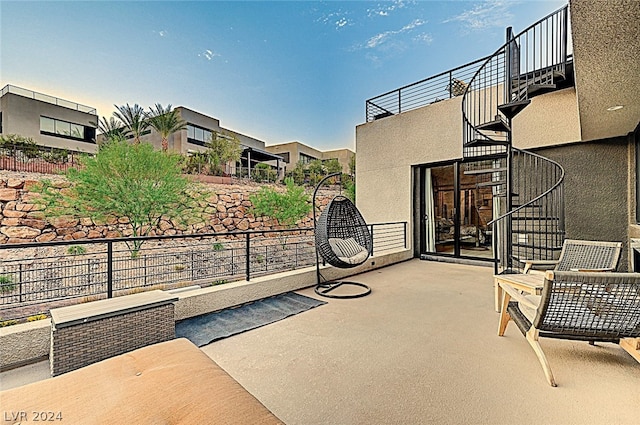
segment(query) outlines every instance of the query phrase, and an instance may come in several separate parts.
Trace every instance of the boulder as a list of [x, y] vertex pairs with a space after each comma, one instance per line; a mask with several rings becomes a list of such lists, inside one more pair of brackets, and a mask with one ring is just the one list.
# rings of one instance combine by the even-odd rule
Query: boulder
[[36, 241], [39, 242], [47, 242], [51, 241], [55, 239], [57, 235], [53, 232], [46, 232], [48, 233], [43, 233], [36, 238]]
[[7, 181], [7, 186], [8, 188], [19, 189], [23, 187], [24, 185], [24, 180], [20, 179], [13, 178], [9, 178]]
[[79, 220], [73, 217], [69, 216], [61, 216], [63, 217], [58, 217], [50, 219], [50, 222], [54, 228], [69, 228], [74, 227], [78, 224]]
[[18, 192], [16, 189], [8, 188], [3, 188], [5, 189], [0, 189], [0, 201], [14, 201], [18, 199]]
[[0, 233], [4, 234], [10, 238], [25, 239], [31, 239], [35, 238], [41, 234], [40, 230], [25, 226], [20, 226], [10, 227], [4, 226], [0, 228]]

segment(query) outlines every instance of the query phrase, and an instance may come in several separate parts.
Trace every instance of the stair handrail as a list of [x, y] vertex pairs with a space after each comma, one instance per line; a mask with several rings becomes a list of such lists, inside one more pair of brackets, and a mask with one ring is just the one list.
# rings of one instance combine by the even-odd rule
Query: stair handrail
[[528, 207], [549, 194], [564, 182], [565, 172], [564, 168], [559, 163], [555, 161], [530, 151], [513, 147], [512, 150], [528, 155], [530, 155], [557, 166], [561, 173], [560, 178], [548, 189], [541, 194], [528, 201], [527, 201], [518, 207], [509, 211], [502, 215], [488, 222], [487, 221], [487, 226], [492, 225], [497, 222], [520, 211], [521, 210]]
[[[568, 10], [569, 6], [568, 4], [555, 11], [550, 13], [529, 26], [513, 37], [510, 27], [507, 31], [507, 41], [491, 55], [487, 57], [485, 61], [478, 69], [470, 80], [462, 96], [463, 142], [464, 147], [470, 134], [477, 134], [489, 141], [497, 141], [497, 140], [479, 131], [474, 124], [471, 123], [465, 111], [469, 94], [473, 89], [475, 81], [491, 61], [501, 55], [507, 56], [505, 69], [501, 80], [496, 81], [495, 85], [504, 84], [510, 84], [511, 75], [506, 75], [506, 72], [510, 72], [511, 60], [508, 54], [509, 46], [517, 40], [536, 27], [546, 21], [562, 14], [563, 23], [562, 30], [561, 59], [560, 63], [566, 65], [568, 56], [567, 52], [568, 38]], [[508, 102], [507, 95], [510, 91], [510, 87], [505, 87], [505, 98]], [[500, 103], [496, 103], [496, 108]], [[535, 42], [535, 33], [534, 35], [534, 44]]]

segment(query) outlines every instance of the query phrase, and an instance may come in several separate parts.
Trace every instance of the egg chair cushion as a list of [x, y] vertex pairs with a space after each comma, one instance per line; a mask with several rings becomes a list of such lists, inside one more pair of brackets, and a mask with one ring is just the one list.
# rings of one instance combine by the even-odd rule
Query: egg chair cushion
[[358, 244], [354, 238], [348, 238], [344, 239], [336, 238], [329, 238], [328, 241], [331, 248], [340, 260], [348, 264], [359, 264], [363, 262], [368, 258], [369, 252], [367, 248]]

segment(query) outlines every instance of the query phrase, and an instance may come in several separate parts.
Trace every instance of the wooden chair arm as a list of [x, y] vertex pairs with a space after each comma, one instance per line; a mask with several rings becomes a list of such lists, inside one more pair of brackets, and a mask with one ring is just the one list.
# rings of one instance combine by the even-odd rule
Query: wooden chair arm
[[535, 304], [524, 296], [521, 292], [509, 285], [505, 283], [499, 283], [502, 288], [511, 298], [527, 307], [534, 309], [538, 308], [538, 304]]
[[543, 260], [523, 259], [519, 259], [519, 261], [525, 264], [523, 272], [524, 273], [526, 274], [534, 266], [554, 266], [558, 264], [558, 260]]
[[611, 272], [616, 270], [613, 268], [571, 268], [570, 271], [575, 272]]

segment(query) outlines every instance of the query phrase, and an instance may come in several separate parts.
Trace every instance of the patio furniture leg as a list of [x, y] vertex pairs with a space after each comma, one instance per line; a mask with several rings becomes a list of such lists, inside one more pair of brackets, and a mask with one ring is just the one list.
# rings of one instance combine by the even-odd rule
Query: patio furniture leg
[[538, 338], [539, 333], [537, 329], [532, 326], [526, 334], [526, 338], [536, 354], [545, 374], [546, 378], [548, 382], [551, 386], [556, 387], [557, 385], [555, 382], [553, 375], [545, 355], [539, 343]]
[[499, 313], [500, 311], [501, 313], [501, 305], [503, 297], [503, 291], [497, 279], [494, 279], [495, 300], [495, 311]]
[[507, 311], [507, 307], [511, 298], [510, 294], [504, 292], [503, 296], [502, 305], [500, 315], [498, 334], [499, 336], [503, 336], [507, 326], [511, 318], [510, 314]]

